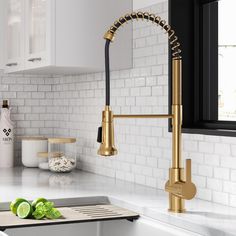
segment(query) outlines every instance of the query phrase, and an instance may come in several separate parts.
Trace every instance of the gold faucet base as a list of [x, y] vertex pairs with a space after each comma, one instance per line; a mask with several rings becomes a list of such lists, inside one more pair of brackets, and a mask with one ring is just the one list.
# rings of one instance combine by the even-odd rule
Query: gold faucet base
[[185, 200], [182, 198], [176, 196], [170, 193], [169, 196], [169, 207], [168, 211], [171, 212], [178, 213], [182, 213], [186, 211], [185, 208]]
[[[168, 180], [165, 187], [166, 191], [169, 191], [169, 207], [168, 211], [170, 212], [181, 213], [185, 212], [185, 201], [182, 196], [176, 196], [179, 194], [181, 195], [182, 185], [183, 182], [182, 181], [184, 178], [184, 169], [182, 168], [170, 168], [169, 171], [169, 182]], [[181, 185], [175, 185], [175, 183], [181, 183]]]
[[186, 209], [177, 210], [173, 209], [168, 209], [169, 212], [176, 213], [185, 213], [186, 211]]

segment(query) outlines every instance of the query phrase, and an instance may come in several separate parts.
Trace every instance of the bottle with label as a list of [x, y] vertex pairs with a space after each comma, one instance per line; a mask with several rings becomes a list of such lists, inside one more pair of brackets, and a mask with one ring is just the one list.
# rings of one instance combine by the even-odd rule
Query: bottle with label
[[0, 168], [9, 168], [13, 167], [14, 163], [14, 131], [13, 133], [14, 128], [14, 124], [10, 117], [11, 109], [9, 109], [9, 105], [8, 100], [4, 100], [3, 103], [1, 112], [0, 125]]

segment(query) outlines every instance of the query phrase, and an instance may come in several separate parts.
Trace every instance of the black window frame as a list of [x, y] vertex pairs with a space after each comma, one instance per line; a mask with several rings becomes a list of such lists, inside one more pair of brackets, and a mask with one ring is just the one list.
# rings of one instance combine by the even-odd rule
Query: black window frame
[[[219, 121], [218, 118], [218, 0], [169, 0], [169, 21], [171, 26], [175, 30], [181, 44], [183, 63], [183, 92], [183, 133], [189, 133], [225, 136], [236, 136], [236, 121]], [[171, 51], [170, 49], [169, 60], [169, 112], [171, 112], [171, 103], [172, 99], [171, 88], [172, 79], [171, 56]], [[169, 129], [171, 132], [171, 122], [169, 122]]]

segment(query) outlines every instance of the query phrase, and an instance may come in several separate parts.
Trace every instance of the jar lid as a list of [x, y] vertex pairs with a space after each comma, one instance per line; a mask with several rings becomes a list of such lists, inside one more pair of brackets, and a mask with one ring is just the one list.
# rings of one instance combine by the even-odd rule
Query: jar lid
[[76, 138], [49, 138], [48, 141], [50, 143], [60, 144], [61, 142], [61, 144], [66, 143], [75, 143], [76, 142]]
[[22, 137], [17, 137], [23, 140], [27, 140], [30, 141], [37, 140], [35, 141], [40, 140], [48, 140], [48, 138], [47, 137], [39, 136], [20, 136]]
[[51, 157], [55, 157], [56, 158], [61, 157], [65, 155], [63, 152], [38, 152], [37, 155], [39, 158], [48, 158], [50, 156]]
[[48, 158], [48, 154], [49, 156], [48, 152], [38, 152], [37, 155], [38, 157], [43, 158]]

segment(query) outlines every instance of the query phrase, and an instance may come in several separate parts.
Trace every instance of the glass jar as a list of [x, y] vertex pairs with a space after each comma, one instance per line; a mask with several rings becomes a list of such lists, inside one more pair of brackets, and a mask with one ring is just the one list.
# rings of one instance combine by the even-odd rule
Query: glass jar
[[38, 152], [37, 157], [38, 155], [38, 161], [39, 159], [38, 164], [39, 162], [38, 167], [42, 170], [49, 170], [48, 159], [48, 152]]
[[48, 139], [49, 147], [48, 151], [49, 165], [49, 169], [53, 172], [62, 173], [71, 172], [76, 166], [76, 139], [74, 138], [50, 138]]

